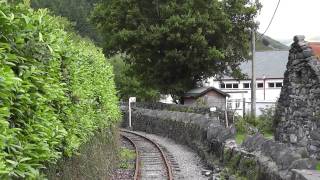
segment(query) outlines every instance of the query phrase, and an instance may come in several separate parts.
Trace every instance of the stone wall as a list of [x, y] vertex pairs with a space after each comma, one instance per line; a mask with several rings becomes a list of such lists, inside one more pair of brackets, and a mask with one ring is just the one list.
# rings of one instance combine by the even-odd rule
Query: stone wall
[[157, 110], [177, 111], [180, 112], [187, 112], [201, 114], [205, 115], [210, 113], [210, 109], [208, 107], [204, 107], [188, 106], [176, 104], [169, 104], [158, 102], [151, 102], [153, 103], [147, 102], [139, 102], [135, 103], [135, 105], [136, 107], [141, 108]]
[[[171, 111], [184, 112], [200, 114], [205, 115], [212, 117], [219, 117], [219, 120], [222, 122], [220, 123], [225, 123], [225, 110], [219, 109], [218, 109], [214, 112], [210, 112], [210, 108], [205, 106], [190, 106], [178, 104], [169, 104], [158, 102], [136, 102], [138, 103], [133, 103], [133, 106], [139, 108], [151, 109], [156, 110], [162, 110]], [[228, 110], [228, 120], [229, 124], [232, 124], [233, 122], [233, 117], [234, 113], [230, 111], [230, 113]]]
[[[249, 179], [269, 180], [290, 179], [294, 176], [291, 169], [314, 169], [316, 165], [316, 161], [308, 158], [308, 151], [304, 148], [295, 148], [288, 145], [264, 138], [263, 136], [258, 134], [246, 139], [242, 146], [236, 144], [234, 138], [234, 130], [227, 128], [220, 124], [217, 117], [209, 117], [201, 114], [161, 110], [137, 108], [135, 108], [132, 114], [133, 130], [142, 131], [168, 137], [179, 143], [187, 145], [193, 149], [205, 160], [208, 165], [212, 167], [219, 163], [224, 166], [229, 168], [234, 174], [238, 174]], [[125, 122], [127, 119], [127, 112], [124, 116]]]
[[320, 62], [316, 56], [314, 56], [313, 50], [309, 47], [307, 42], [304, 40], [304, 36], [294, 36], [294, 42], [291, 46], [287, 65], [287, 69], [284, 75], [284, 86], [283, 86], [276, 111], [275, 119], [276, 125], [276, 131], [275, 135], [276, 139], [282, 142], [304, 147], [307, 147], [308, 151], [312, 157], [320, 158], [320, 128], [319, 130], [320, 122], [319, 114], [320, 106]]

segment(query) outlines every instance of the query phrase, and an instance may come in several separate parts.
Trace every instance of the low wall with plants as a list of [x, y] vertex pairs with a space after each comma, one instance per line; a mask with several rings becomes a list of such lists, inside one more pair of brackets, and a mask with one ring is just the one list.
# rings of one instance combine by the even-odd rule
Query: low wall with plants
[[[210, 107], [206, 106], [192, 106], [177, 104], [169, 104], [158, 102], [135, 102], [137, 103], [133, 103], [133, 107], [149, 109], [158, 110], [174, 111], [181, 112], [194, 113], [198, 114], [207, 115], [211, 117], [219, 117], [219, 119], [220, 121], [225, 123], [225, 111], [217, 108], [215, 112], [211, 112], [210, 109]], [[232, 124], [233, 122], [233, 115], [234, 113], [230, 111], [228, 111], [228, 120], [229, 124]]]
[[0, 179], [23, 178], [33, 179], [42, 177], [41, 169], [44, 169], [46, 165], [55, 163], [62, 157], [71, 157], [78, 150], [80, 146], [91, 140], [95, 133], [114, 125], [120, 117], [113, 79], [112, 67], [106, 60], [101, 49], [96, 48], [91, 42], [66, 31], [70, 24], [62, 18], [50, 16], [46, 10], [40, 10], [34, 11], [24, 4], [10, 5], [5, 0], [0, 0], [0, 140]]
[[190, 106], [175, 104], [169, 104], [158, 102], [138, 102], [133, 105], [137, 106], [135, 107], [148, 109], [161, 110], [173, 111], [184, 112], [194, 113], [203, 114], [209, 114], [210, 112], [210, 108], [208, 107], [202, 107]]
[[[223, 175], [234, 174], [240, 179], [274, 180], [289, 179], [294, 175], [291, 169], [316, 169], [317, 161], [309, 158], [306, 148], [297, 148], [266, 138], [260, 134], [247, 137], [241, 145], [235, 142], [235, 133], [233, 128], [225, 128], [218, 120], [218, 118], [210, 117], [194, 113], [138, 108], [133, 108], [132, 121], [133, 130], [142, 131], [156, 134], [173, 139], [179, 143], [187, 145], [197, 152], [209, 166], [213, 167], [218, 164], [224, 167]], [[124, 123], [127, 124], [127, 114], [125, 110]]]

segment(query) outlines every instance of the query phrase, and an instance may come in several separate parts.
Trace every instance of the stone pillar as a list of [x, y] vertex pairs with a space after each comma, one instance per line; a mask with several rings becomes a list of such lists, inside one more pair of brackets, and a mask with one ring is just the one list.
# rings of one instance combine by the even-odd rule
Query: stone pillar
[[294, 41], [289, 52], [289, 56], [287, 65], [287, 69], [284, 75], [284, 84], [279, 98], [275, 116], [275, 126], [276, 128], [275, 139], [285, 143], [290, 143], [294, 145], [307, 147], [311, 156], [320, 157], [320, 127], [320, 113], [320, 61], [314, 54], [312, 49], [305, 40], [305, 36], [295, 36]]

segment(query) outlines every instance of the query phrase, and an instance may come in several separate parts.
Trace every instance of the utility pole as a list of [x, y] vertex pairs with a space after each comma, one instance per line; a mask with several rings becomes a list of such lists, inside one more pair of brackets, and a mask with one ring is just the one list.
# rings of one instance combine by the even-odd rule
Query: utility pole
[[256, 52], [255, 45], [256, 39], [255, 37], [256, 33], [255, 26], [254, 24], [251, 30], [251, 38], [252, 62], [252, 72], [251, 89], [251, 115], [252, 117], [256, 117], [256, 83], [255, 66], [255, 50]]
[[[252, 69], [251, 86], [251, 116], [255, 118], [256, 116], [256, 86], [255, 61], [255, 53], [256, 49], [255, 45], [256, 41], [256, 30], [254, 16], [252, 20], [252, 21], [251, 36], [251, 47], [252, 53], [251, 51], [252, 57]], [[250, 0], [251, 5], [254, 6], [255, 6], [255, 0]]]

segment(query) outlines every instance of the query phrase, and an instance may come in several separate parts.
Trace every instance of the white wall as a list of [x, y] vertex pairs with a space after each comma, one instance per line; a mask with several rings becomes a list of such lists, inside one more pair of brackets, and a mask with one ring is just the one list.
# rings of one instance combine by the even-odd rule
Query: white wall
[[161, 95], [159, 102], [165, 103], [168, 104], [174, 104], [173, 100], [171, 96], [172, 95]]
[[[237, 114], [242, 116], [243, 114], [243, 98], [246, 101], [245, 112], [249, 113], [250, 111], [251, 103], [250, 105], [251, 99], [251, 88], [246, 88], [242, 85], [245, 83], [249, 83], [252, 81], [250, 80], [243, 80], [239, 81], [233, 80], [225, 80], [221, 82], [227, 84], [227, 83], [238, 84], [238, 88], [221, 88], [220, 85], [221, 81], [217, 81], [213, 78], [209, 78], [205, 84], [207, 86], [212, 86], [217, 88], [229, 94], [230, 95], [229, 102], [229, 107], [236, 111]], [[274, 79], [256, 80], [257, 84], [260, 83], [264, 83], [264, 88], [256, 88], [256, 99], [257, 103], [256, 108], [257, 115], [261, 114], [260, 108], [265, 108], [270, 106], [274, 106], [277, 101], [278, 98], [280, 97], [281, 87], [269, 87], [269, 83], [282, 83], [284, 79], [280, 78], [278, 79]]]

